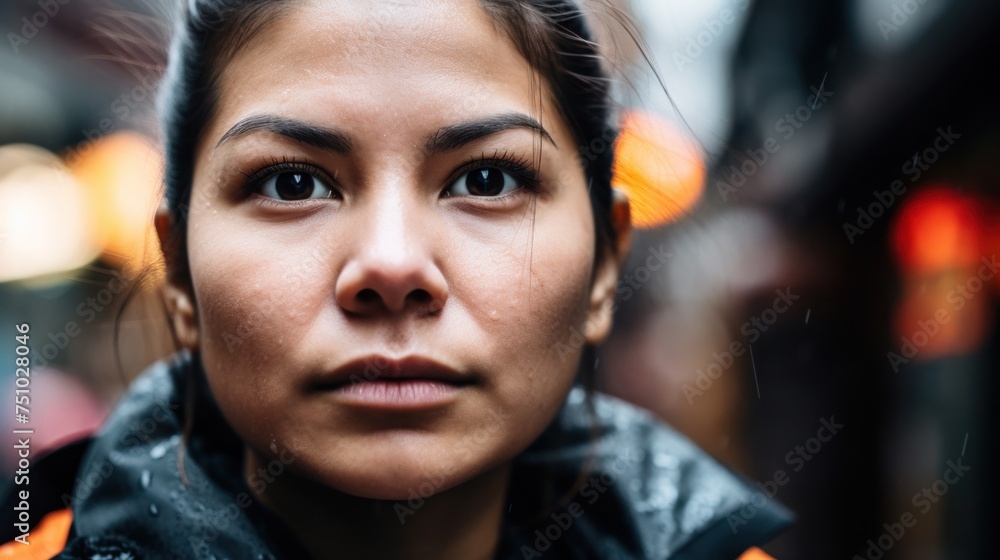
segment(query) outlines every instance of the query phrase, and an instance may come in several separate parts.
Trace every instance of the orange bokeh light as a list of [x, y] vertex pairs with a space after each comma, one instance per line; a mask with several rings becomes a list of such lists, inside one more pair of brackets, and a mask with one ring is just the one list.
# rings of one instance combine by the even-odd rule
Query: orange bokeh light
[[989, 212], [983, 201], [945, 186], [935, 185], [916, 192], [905, 203], [892, 227], [891, 240], [893, 249], [901, 267], [902, 292], [894, 323], [894, 330], [900, 342], [899, 355], [918, 361], [924, 361], [943, 356], [965, 354], [973, 351], [982, 344], [991, 321], [990, 298], [982, 289], [992, 273], [986, 262], [993, 253], [987, 245], [987, 224], [984, 218]]
[[651, 228], [665, 225], [678, 219], [695, 205], [704, 190], [705, 170], [699, 151], [689, 139], [668, 122], [652, 114], [639, 111], [630, 111], [622, 118], [621, 129], [615, 147], [615, 159], [613, 171], [612, 186], [625, 192], [630, 200], [633, 224], [640, 228]]
[[892, 230], [892, 241], [899, 263], [905, 270], [916, 273], [938, 271], [959, 267], [971, 266], [979, 262], [985, 251], [982, 204], [972, 197], [943, 186], [933, 186], [914, 193], [901, 210]]
[[97, 229], [96, 235], [102, 242], [104, 259], [117, 266], [129, 269], [135, 269], [160, 261], [160, 253], [153, 223], [153, 218], [161, 196], [163, 161], [161, 153], [149, 139], [135, 132], [117, 132], [91, 142], [69, 161], [71, 172], [85, 187], [90, 196]]

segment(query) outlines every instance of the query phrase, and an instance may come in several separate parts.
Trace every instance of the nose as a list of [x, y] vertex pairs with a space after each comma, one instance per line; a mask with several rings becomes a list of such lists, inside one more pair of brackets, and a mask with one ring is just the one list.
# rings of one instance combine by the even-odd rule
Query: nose
[[335, 284], [335, 297], [339, 305], [349, 313], [365, 316], [408, 314], [423, 316], [434, 314], [442, 309], [448, 296], [448, 288], [444, 275], [435, 260], [430, 236], [425, 235], [418, 216], [419, 210], [398, 200], [394, 201], [381, 200], [369, 211], [360, 211], [360, 221], [349, 239], [344, 241], [353, 244], [351, 254]]

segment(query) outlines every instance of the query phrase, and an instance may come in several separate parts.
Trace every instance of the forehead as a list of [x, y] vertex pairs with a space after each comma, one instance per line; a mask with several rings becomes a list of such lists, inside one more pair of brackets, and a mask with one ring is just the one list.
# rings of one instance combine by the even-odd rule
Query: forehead
[[517, 109], [543, 121], [548, 130], [559, 129], [549, 88], [478, 0], [429, 1], [425, 0], [332, 2], [315, 0], [295, 4], [263, 29], [260, 35], [238, 53], [223, 70], [219, 84], [221, 95], [216, 124], [220, 127], [252, 113], [281, 113], [322, 122], [336, 121], [339, 126], [362, 125], [368, 128], [383, 126], [385, 135], [401, 128], [400, 123], [433, 127], [464, 117]]

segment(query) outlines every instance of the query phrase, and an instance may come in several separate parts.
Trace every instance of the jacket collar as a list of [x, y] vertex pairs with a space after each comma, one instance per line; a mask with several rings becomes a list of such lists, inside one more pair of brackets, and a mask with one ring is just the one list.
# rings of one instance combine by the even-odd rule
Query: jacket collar
[[[734, 558], [748, 547], [764, 543], [790, 523], [791, 514], [703, 452], [685, 438], [640, 409], [612, 397], [595, 395], [589, 407], [583, 388], [574, 387], [556, 419], [532, 445], [514, 460], [506, 517], [497, 558], [600, 558], [605, 559]], [[304, 556], [280, 522], [254, 500], [242, 477], [242, 446], [212, 398], [196, 355], [181, 353], [150, 367], [131, 387], [84, 458], [72, 499], [75, 536], [122, 535], [163, 557], [267, 559]], [[185, 415], [192, 412], [196, 421], [182, 456], [179, 451]], [[193, 391], [194, 410], [186, 409], [186, 390]], [[182, 482], [181, 460], [187, 483]]]

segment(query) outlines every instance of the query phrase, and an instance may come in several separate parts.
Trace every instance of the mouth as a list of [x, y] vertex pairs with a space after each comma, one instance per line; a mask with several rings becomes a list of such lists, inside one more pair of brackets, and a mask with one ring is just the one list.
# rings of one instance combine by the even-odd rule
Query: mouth
[[441, 407], [453, 403], [464, 390], [474, 383], [471, 376], [433, 360], [417, 356], [395, 359], [374, 355], [349, 361], [317, 379], [311, 386], [312, 391], [327, 394], [342, 404], [358, 408], [383, 411], [413, 411]]

